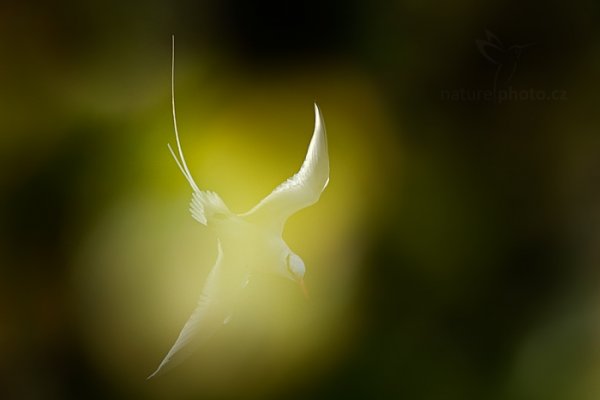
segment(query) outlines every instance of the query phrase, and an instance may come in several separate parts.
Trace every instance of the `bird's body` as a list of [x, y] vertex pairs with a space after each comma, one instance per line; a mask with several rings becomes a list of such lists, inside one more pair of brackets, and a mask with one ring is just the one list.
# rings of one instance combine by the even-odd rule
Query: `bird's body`
[[[193, 218], [213, 231], [218, 239], [217, 248], [217, 259], [208, 276], [195, 310], [184, 326], [178, 338], [155, 372], [149, 378], [176, 364], [175, 359], [181, 359], [190, 352], [214, 333], [222, 325], [228, 323], [234, 313], [239, 296], [255, 274], [275, 274], [298, 282], [306, 293], [303, 280], [305, 269], [302, 259], [292, 251], [282, 237], [283, 227], [288, 217], [301, 209], [316, 203], [329, 181], [329, 161], [326, 134], [319, 107], [315, 104], [315, 126], [304, 163], [296, 174], [284, 182], [248, 212], [241, 214], [232, 213], [217, 193], [200, 190], [189, 171], [183, 153], [178, 133], [175, 111], [173, 73], [172, 75], [172, 108], [177, 147], [177, 154], [168, 146], [176, 162], [193, 191], [190, 208]], [[174, 71], [174, 54], [171, 64]]]

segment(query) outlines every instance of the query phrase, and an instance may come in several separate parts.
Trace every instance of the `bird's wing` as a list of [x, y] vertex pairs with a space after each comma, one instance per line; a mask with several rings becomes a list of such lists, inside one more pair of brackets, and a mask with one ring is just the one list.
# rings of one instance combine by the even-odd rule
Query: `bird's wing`
[[221, 284], [223, 255], [221, 244], [219, 241], [217, 259], [209, 274], [195, 309], [181, 331], [175, 343], [169, 351], [156, 370], [146, 379], [149, 379], [176, 365], [194, 350], [194, 346], [188, 346], [193, 339], [195, 343], [200, 342], [209, 338], [219, 326], [223, 324], [222, 312], [220, 312], [219, 297], [219, 292]]
[[173, 124], [176, 137], [177, 147], [179, 158], [175, 153], [169, 143], [168, 147], [179, 168], [186, 179], [189, 183], [193, 190], [192, 200], [190, 204], [190, 210], [194, 219], [203, 224], [207, 225], [211, 218], [215, 217], [232, 215], [232, 214], [221, 198], [214, 192], [200, 190], [193, 178], [186, 163], [179, 137], [176, 117], [175, 104], [174, 81], [174, 35], [172, 41], [173, 50], [172, 53], [171, 96]]
[[326, 132], [321, 113], [316, 102], [314, 106], [315, 114], [315, 125], [313, 135], [309, 145], [306, 157], [299, 171], [276, 188], [256, 206], [242, 216], [253, 222], [264, 224], [281, 231], [287, 218], [296, 212], [317, 202], [329, 181], [329, 159]]

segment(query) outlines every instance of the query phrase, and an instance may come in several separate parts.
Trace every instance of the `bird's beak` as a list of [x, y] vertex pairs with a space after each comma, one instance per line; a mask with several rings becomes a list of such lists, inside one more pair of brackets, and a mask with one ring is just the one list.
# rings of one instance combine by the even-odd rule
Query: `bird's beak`
[[307, 289], [305, 285], [304, 280], [302, 277], [299, 281], [298, 281], [304, 295], [307, 300], [311, 300], [310, 299]]

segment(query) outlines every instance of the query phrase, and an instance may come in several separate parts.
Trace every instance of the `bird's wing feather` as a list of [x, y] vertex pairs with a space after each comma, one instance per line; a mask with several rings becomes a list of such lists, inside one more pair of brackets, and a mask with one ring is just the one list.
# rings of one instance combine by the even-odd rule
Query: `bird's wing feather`
[[326, 132], [322, 117], [318, 107], [315, 102], [315, 126], [305, 159], [299, 171], [276, 188], [256, 206], [242, 216], [253, 222], [264, 224], [281, 231], [287, 218], [296, 212], [317, 202], [329, 181], [329, 159]]
[[185, 159], [182, 149], [178, 132], [175, 105], [174, 80], [174, 35], [172, 41], [173, 50], [172, 52], [171, 97], [173, 122], [176, 139], [176, 142], [179, 158], [175, 153], [169, 143], [168, 148], [182, 173], [192, 188], [193, 192], [192, 200], [190, 206], [190, 210], [194, 219], [203, 224], [207, 225], [211, 218], [216, 215], [232, 215], [232, 214], [221, 198], [215, 192], [203, 191], [199, 189], [190, 172]]
[[[197, 340], [201, 332], [204, 340], [208, 339], [221, 324], [223, 321], [218, 310], [219, 306], [218, 292], [221, 284], [223, 252], [220, 242], [218, 244], [218, 252], [216, 261], [209, 274], [195, 309], [183, 327], [176, 341], [156, 370], [147, 379], [151, 378], [174, 366], [180, 362], [194, 350], [187, 345], [193, 340]], [[187, 346], [187, 351], [183, 352], [181, 351]], [[178, 356], [176, 361], [173, 357]]]

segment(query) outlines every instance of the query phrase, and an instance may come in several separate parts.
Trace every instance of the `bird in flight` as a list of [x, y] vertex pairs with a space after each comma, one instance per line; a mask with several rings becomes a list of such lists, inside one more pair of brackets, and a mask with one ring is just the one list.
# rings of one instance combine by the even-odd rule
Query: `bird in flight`
[[241, 291], [248, 285], [253, 273], [272, 273], [297, 282], [307, 298], [308, 296], [304, 283], [305, 265], [302, 259], [283, 241], [282, 234], [286, 220], [296, 212], [317, 202], [329, 181], [329, 162], [326, 132], [321, 113], [316, 103], [314, 104], [315, 120], [314, 130], [304, 162], [297, 173], [282, 183], [250, 210], [239, 215], [231, 211], [217, 193], [200, 189], [192, 177], [184, 157], [177, 127], [174, 94], [174, 36], [173, 40], [171, 84], [172, 115], [176, 141], [177, 152], [168, 144], [170, 152], [193, 191], [190, 209], [193, 218], [215, 232], [217, 239], [217, 258], [207, 278], [195, 309], [182, 329], [176, 341], [156, 370], [147, 379], [151, 378], [173, 366], [193, 351], [192, 341], [195, 345], [207, 339], [221, 326], [229, 322]]

